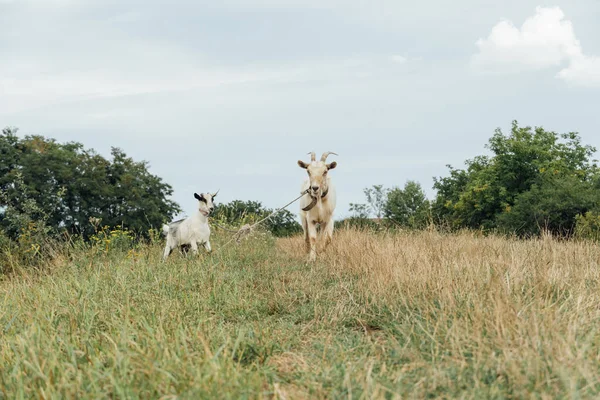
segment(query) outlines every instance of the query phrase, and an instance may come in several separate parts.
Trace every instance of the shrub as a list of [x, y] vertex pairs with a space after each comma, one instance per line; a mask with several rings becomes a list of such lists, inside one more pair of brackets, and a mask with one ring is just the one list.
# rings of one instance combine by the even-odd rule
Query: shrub
[[[56, 256], [58, 245], [57, 241], [51, 238], [52, 227], [47, 226], [50, 214], [41, 209], [31, 196], [24, 182], [21, 174], [17, 172], [13, 183], [10, 188], [14, 192], [19, 194], [18, 206], [11, 202], [6, 201], [9, 189], [0, 190], [0, 200], [5, 204], [4, 211], [1, 216], [1, 221], [5, 228], [0, 230], [0, 252], [2, 256], [0, 264], [0, 273], [4, 273], [14, 269], [17, 265], [21, 267], [37, 267]], [[63, 196], [64, 190], [58, 191], [58, 196]]]
[[428, 226], [430, 219], [430, 205], [422, 189], [420, 184], [414, 181], [408, 181], [403, 188], [395, 188], [388, 192], [387, 200], [384, 211], [386, 218], [391, 221], [394, 225], [411, 229], [423, 229]]
[[600, 212], [596, 211], [589, 211], [584, 214], [580, 214], [576, 216], [575, 236], [580, 239], [588, 239], [596, 241], [600, 241]]
[[597, 208], [599, 204], [597, 190], [590, 182], [581, 182], [577, 177], [569, 176], [553, 178], [545, 178], [538, 184], [533, 185], [530, 190], [519, 195], [512, 206], [507, 205], [502, 214], [497, 217], [498, 228], [504, 232], [526, 237], [539, 234], [545, 231], [561, 237], [571, 237], [575, 232], [577, 222], [576, 218], [580, 215], [584, 215], [589, 211]]
[[123, 252], [131, 250], [135, 244], [135, 235], [127, 229], [123, 227], [112, 229], [108, 226], [104, 226], [90, 237], [90, 242], [93, 249], [106, 254], [112, 251], [118, 251]]

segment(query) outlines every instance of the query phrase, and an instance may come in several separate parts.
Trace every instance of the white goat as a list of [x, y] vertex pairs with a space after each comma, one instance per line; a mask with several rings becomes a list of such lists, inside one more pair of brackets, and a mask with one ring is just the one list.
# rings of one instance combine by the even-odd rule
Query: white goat
[[302, 224], [306, 246], [306, 250], [309, 255], [309, 261], [316, 261], [317, 224], [320, 228], [321, 236], [325, 235], [325, 247], [331, 243], [333, 234], [334, 226], [333, 213], [336, 206], [336, 191], [331, 179], [328, 175], [328, 171], [335, 168], [337, 164], [335, 161], [329, 164], [324, 163], [330, 154], [338, 155], [332, 152], [324, 152], [319, 162], [316, 159], [315, 152], [311, 152], [311, 163], [309, 164], [299, 160], [297, 165], [307, 170], [308, 177], [302, 185], [301, 192], [309, 191], [300, 199], [300, 216]]
[[198, 254], [198, 244], [203, 245], [207, 252], [211, 253], [210, 236], [210, 228], [208, 222], [208, 216], [214, 209], [213, 201], [217, 194], [204, 193], [198, 194], [194, 192], [194, 196], [198, 201], [198, 212], [192, 216], [185, 219], [179, 220], [163, 226], [163, 232], [166, 236], [166, 244], [163, 256], [163, 263], [175, 248], [190, 246], [195, 256]]

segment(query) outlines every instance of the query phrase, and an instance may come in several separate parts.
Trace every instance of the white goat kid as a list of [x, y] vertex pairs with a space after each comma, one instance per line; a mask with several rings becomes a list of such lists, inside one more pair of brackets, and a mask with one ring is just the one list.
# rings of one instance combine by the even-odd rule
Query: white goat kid
[[210, 236], [210, 228], [208, 222], [208, 217], [214, 209], [213, 201], [217, 194], [204, 193], [200, 194], [194, 193], [194, 197], [198, 200], [198, 212], [191, 216], [185, 219], [179, 220], [163, 226], [163, 232], [166, 236], [166, 244], [163, 256], [163, 263], [176, 247], [191, 247], [194, 255], [198, 255], [198, 245], [203, 245], [207, 252], [211, 253]]
[[300, 160], [298, 162], [299, 166], [307, 170], [308, 177], [302, 185], [301, 192], [309, 191], [300, 199], [300, 214], [309, 261], [316, 261], [317, 225], [319, 225], [321, 236], [325, 235], [325, 248], [332, 242], [334, 227], [333, 215], [336, 205], [336, 191], [331, 179], [328, 175], [328, 171], [335, 168], [337, 165], [336, 161], [326, 165], [326, 158], [331, 154], [337, 155], [336, 153], [330, 152], [324, 152], [319, 162], [316, 159], [315, 152], [311, 152], [311, 160], [310, 165]]

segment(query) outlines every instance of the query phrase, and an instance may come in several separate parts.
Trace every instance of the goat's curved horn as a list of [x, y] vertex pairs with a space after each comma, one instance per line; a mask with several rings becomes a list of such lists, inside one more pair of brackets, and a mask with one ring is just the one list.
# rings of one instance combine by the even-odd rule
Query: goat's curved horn
[[315, 152], [310, 152], [306, 154], [310, 154], [311, 156], [311, 162], [314, 161], [316, 161], [316, 156]]
[[320, 161], [325, 162], [327, 158], [330, 154], [337, 155], [339, 155], [335, 153], [330, 151], [323, 153], [323, 154]]
[[216, 193], [215, 191], [214, 195], [213, 193], [212, 196], [213, 198], [216, 197], [220, 190], [219, 188]]

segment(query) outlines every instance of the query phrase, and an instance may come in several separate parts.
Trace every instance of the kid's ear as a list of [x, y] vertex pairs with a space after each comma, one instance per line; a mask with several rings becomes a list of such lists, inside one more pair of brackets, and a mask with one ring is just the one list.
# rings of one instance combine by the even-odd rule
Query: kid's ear
[[202, 194], [200, 195], [199, 195], [196, 193], [194, 193], [195, 200], [196, 198], [199, 201], [203, 201], [205, 200]]

